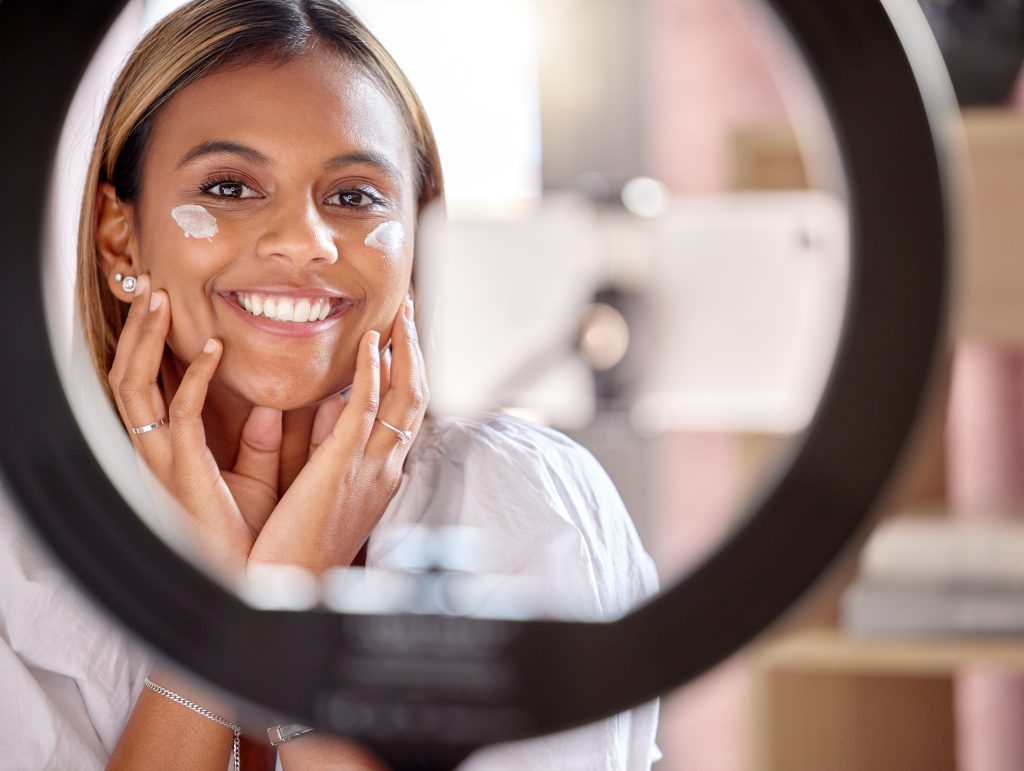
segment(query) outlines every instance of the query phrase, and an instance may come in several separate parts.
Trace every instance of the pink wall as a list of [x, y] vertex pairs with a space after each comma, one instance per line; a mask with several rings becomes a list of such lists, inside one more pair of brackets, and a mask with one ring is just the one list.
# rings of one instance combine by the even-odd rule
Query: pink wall
[[728, 189], [730, 169], [729, 148], [731, 133], [740, 126], [786, 122], [782, 100], [751, 35], [752, 21], [742, 15], [743, 4], [733, 0], [649, 0], [650, 50], [650, 171], [678, 193], [706, 193]]
[[[981, 341], [961, 341], [957, 345], [948, 429], [949, 495], [960, 517], [981, 518], [1009, 516], [1008, 512], [1024, 502], [1024, 352], [1000, 349]], [[1024, 677], [992, 668], [973, 668], [962, 671], [956, 679], [957, 760], [960, 771], [1017, 771], [1024, 767]]]
[[[730, 136], [738, 126], [785, 123], [782, 101], [738, 13], [739, 5], [732, 0], [651, 0], [648, 7], [650, 86], [650, 172], [679, 194], [714, 193], [730, 188]], [[737, 437], [723, 434], [682, 434], [663, 438], [658, 479], [663, 481], [654, 498], [657, 522], [653, 553], [665, 577], [676, 577], [718, 543], [742, 501], [736, 500], [743, 470], [743, 454]], [[658, 771], [744, 771], [748, 768], [747, 671], [740, 655], [664, 700], [659, 743], [665, 755]]]

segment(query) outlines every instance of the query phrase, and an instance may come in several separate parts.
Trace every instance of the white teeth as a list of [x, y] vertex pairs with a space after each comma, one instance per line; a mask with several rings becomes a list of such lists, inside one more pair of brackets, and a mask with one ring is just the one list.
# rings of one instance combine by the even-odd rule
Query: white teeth
[[292, 297], [269, 297], [264, 295], [239, 292], [234, 299], [241, 306], [254, 315], [273, 319], [277, 322], [303, 323], [308, 322], [321, 322], [331, 314], [331, 301], [325, 297], [314, 298], [302, 297], [297, 299]]
[[331, 313], [331, 301], [326, 298], [300, 298], [267, 296], [254, 293], [237, 293], [236, 298], [237, 304], [256, 316], [260, 316], [277, 321], [302, 323], [323, 320]]
[[289, 322], [294, 320], [294, 301], [290, 298], [282, 298], [278, 300], [277, 308], [277, 312], [276, 316], [277, 320]]

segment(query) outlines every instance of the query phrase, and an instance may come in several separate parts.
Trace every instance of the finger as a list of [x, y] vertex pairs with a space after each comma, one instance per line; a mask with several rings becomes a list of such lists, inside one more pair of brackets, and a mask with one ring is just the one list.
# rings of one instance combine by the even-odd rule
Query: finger
[[175, 488], [183, 493], [201, 494], [205, 488], [211, 489], [218, 482], [216, 464], [209, 463], [202, 413], [210, 383], [218, 365], [223, 351], [222, 345], [212, 337], [205, 345], [202, 351], [188, 367], [169, 407], [171, 445], [173, 449], [173, 468]]
[[109, 374], [111, 379], [119, 379], [123, 374], [129, 356], [136, 346], [143, 322], [148, 312], [148, 305], [150, 298], [151, 281], [147, 275], [138, 276], [135, 290], [124, 325], [120, 334], [113, 364]]
[[125, 325], [119, 338], [114, 360], [108, 378], [116, 395], [121, 384], [130, 379], [155, 380], [162, 360], [163, 348], [170, 320], [165, 293], [160, 291], [151, 294], [148, 276], [142, 276], [138, 280], [135, 298], [131, 304]]
[[254, 406], [251, 411], [242, 429], [238, 453], [234, 469], [235, 473], [257, 480], [267, 485], [273, 490], [278, 490], [281, 447], [283, 432], [281, 411], [270, 407]]
[[[416, 331], [412, 303], [408, 299], [395, 321], [392, 332], [392, 357], [389, 390], [382, 395], [378, 417], [396, 427], [416, 434], [421, 426], [428, 399], [423, 357]], [[378, 423], [367, 445], [367, 452], [391, 453], [403, 447], [407, 452], [408, 445], [400, 442], [400, 437], [388, 427]]]
[[331, 433], [340, 416], [346, 407], [345, 397], [341, 394], [336, 394], [330, 397], [318, 406], [311, 431], [309, 453], [312, 454], [316, 449]]
[[[170, 321], [170, 313], [165, 293], [161, 291], [150, 293], [148, 277], [141, 276], [124, 331], [119, 340], [114, 362], [109, 377], [112, 392], [122, 418], [128, 428], [149, 426], [166, 418], [167, 414], [163, 396], [157, 383]], [[130, 436], [138, 451], [158, 475], [162, 475], [169, 460], [169, 445], [165, 431], [158, 429], [140, 434], [131, 430]]]
[[357, 355], [356, 370], [347, 405], [334, 425], [329, 438], [337, 440], [344, 449], [350, 452], [362, 452], [373, 428], [380, 402], [380, 355], [379, 350], [380, 334], [375, 330], [369, 330], [361, 339]]
[[[373, 329], [362, 335], [358, 348], [355, 375], [348, 401], [327, 437], [287, 491], [262, 529], [250, 556], [250, 565], [270, 554], [274, 561], [281, 561], [280, 550], [274, 544], [285, 544], [288, 552], [297, 556], [300, 563], [317, 573], [329, 565], [349, 565], [384, 510], [376, 498], [365, 499], [366, 489], [360, 480], [369, 478], [362, 465], [366, 442], [372, 431], [379, 403], [380, 371], [380, 334]], [[371, 487], [372, 496], [380, 495], [381, 485]], [[270, 544], [262, 550], [261, 544]]]
[[[136, 422], [148, 415], [154, 415], [153, 408], [158, 407], [155, 418], [164, 416], [165, 410], [162, 394], [158, 385], [158, 378], [170, 323], [170, 315], [165, 293], [158, 290], [148, 298], [146, 315], [137, 323], [134, 338], [134, 347], [126, 352], [119, 374], [119, 381], [116, 391], [131, 419]], [[135, 404], [142, 404], [143, 415], [136, 414]]]
[[193, 516], [202, 530], [202, 547], [228, 561], [227, 568], [242, 570], [254, 538], [252, 526], [241, 514], [229, 488], [206, 442], [202, 413], [211, 381], [223, 354], [222, 343], [211, 338], [185, 371], [168, 409], [170, 442], [172, 449], [172, 480], [173, 488], [183, 508]]

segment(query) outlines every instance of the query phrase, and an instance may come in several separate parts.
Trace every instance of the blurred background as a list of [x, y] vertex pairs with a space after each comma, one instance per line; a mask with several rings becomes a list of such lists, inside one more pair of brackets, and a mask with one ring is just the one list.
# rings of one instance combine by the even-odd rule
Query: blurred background
[[[744, 0], [352, 0], [352, 4], [401, 65], [420, 93], [438, 137], [448, 188], [447, 214], [427, 212], [418, 235], [417, 281], [436, 415], [502, 410], [563, 431], [591, 450], [615, 481], [665, 584], [677, 581], [719, 545], [786, 462], [815, 412], [841, 333], [849, 255], [845, 186], [823, 101], [800, 57], [763, 3]], [[945, 56], [962, 110], [964, 153], [954, 163], [964, 214], [952, 353], [924, 422], [922, 434], [883, 505], [881, 524], [794, 613], [756, 644], [662, 701], [660, 771], [1004, 770], [1024, 768], [1024, 523], [1017, 511], [1024, 489], [1024, 276], [1016, 256], [1024, 237], [1024, 89], [1018, 77], [1024, 55], [1024, 11], [1019, 0], [906, 0]], [[62, 142], [53, 212], [55, 232], [73, 232], [84, 167], [105, 89], [136, 38], [180, 1], [132, 0], [93, 63], [70, 114]], [[73, 277], [73, 254], [55, 252], [48, 269]], [[70, 329], [69, 303], [59, 303], [53, 327]]]

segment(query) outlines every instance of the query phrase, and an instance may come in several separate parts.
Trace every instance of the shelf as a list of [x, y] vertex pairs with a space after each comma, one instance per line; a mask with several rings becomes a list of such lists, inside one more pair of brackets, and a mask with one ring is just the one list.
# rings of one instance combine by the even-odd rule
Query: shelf
[[[967, 667], [981, 667], [1024, 674], [1024, 633], [1017, 637], [852, 637], [834, 628], [809, 627], [804, 626], [766, 639], [751, 651], [752, 767], [755, 771], [955, 771], [957, 755], [955, 675]], [[956, 183], [955, 198], [961, 216], [955, 224], [956, 274], [950, 330], [953, 340], [979, 340], [1020, 350], [1024, 347], [1024, 275], [1019, 257], [1024, 233], [1024, 115], [1005, 109], [964, 110], [962, 136], [958, 127], [943, 127], [955, 140], [963, 138], [962, 149], [948, 166]], [[922, 458], [906, 463], [897, 474], [902, 489], [886, 497], [881, 512], [888, 515], [929, 499], [946, 497], [942, 438], [946, 424], [945, 405], [937, 398], [933, 409], [931, 437], [926, 442], [923, 434], [914, 441]], [[838, 582], [822, 595], [811, 623], [830, 622], [845, 582]], [[777, 137], [766, 137], [768, 161], [783, 153]]]
[[965, 637], [909, 639], [883, 638], [853, 638], [834, 630], [816, 630], [799, 632], [765, 644], [754, 653], [755, 666], [778, 669], [857, 674], [894, 674], [902, 676], [946, 676], [968, 665], [992, 666], [1024, 672], [1024, 638], [975, 638]]
[[794, 632], [764, 643], [753, 651], [752, 706], [753, 743], [752, 769], [761, 771], [956, 771], [953, 681], [955, 673], [965, 667], [980, 665], [1024, 673], [1024, 638], [988, 638], [950, 637], [938, 639], [854, 638], [835, 630], [816, 629]]

